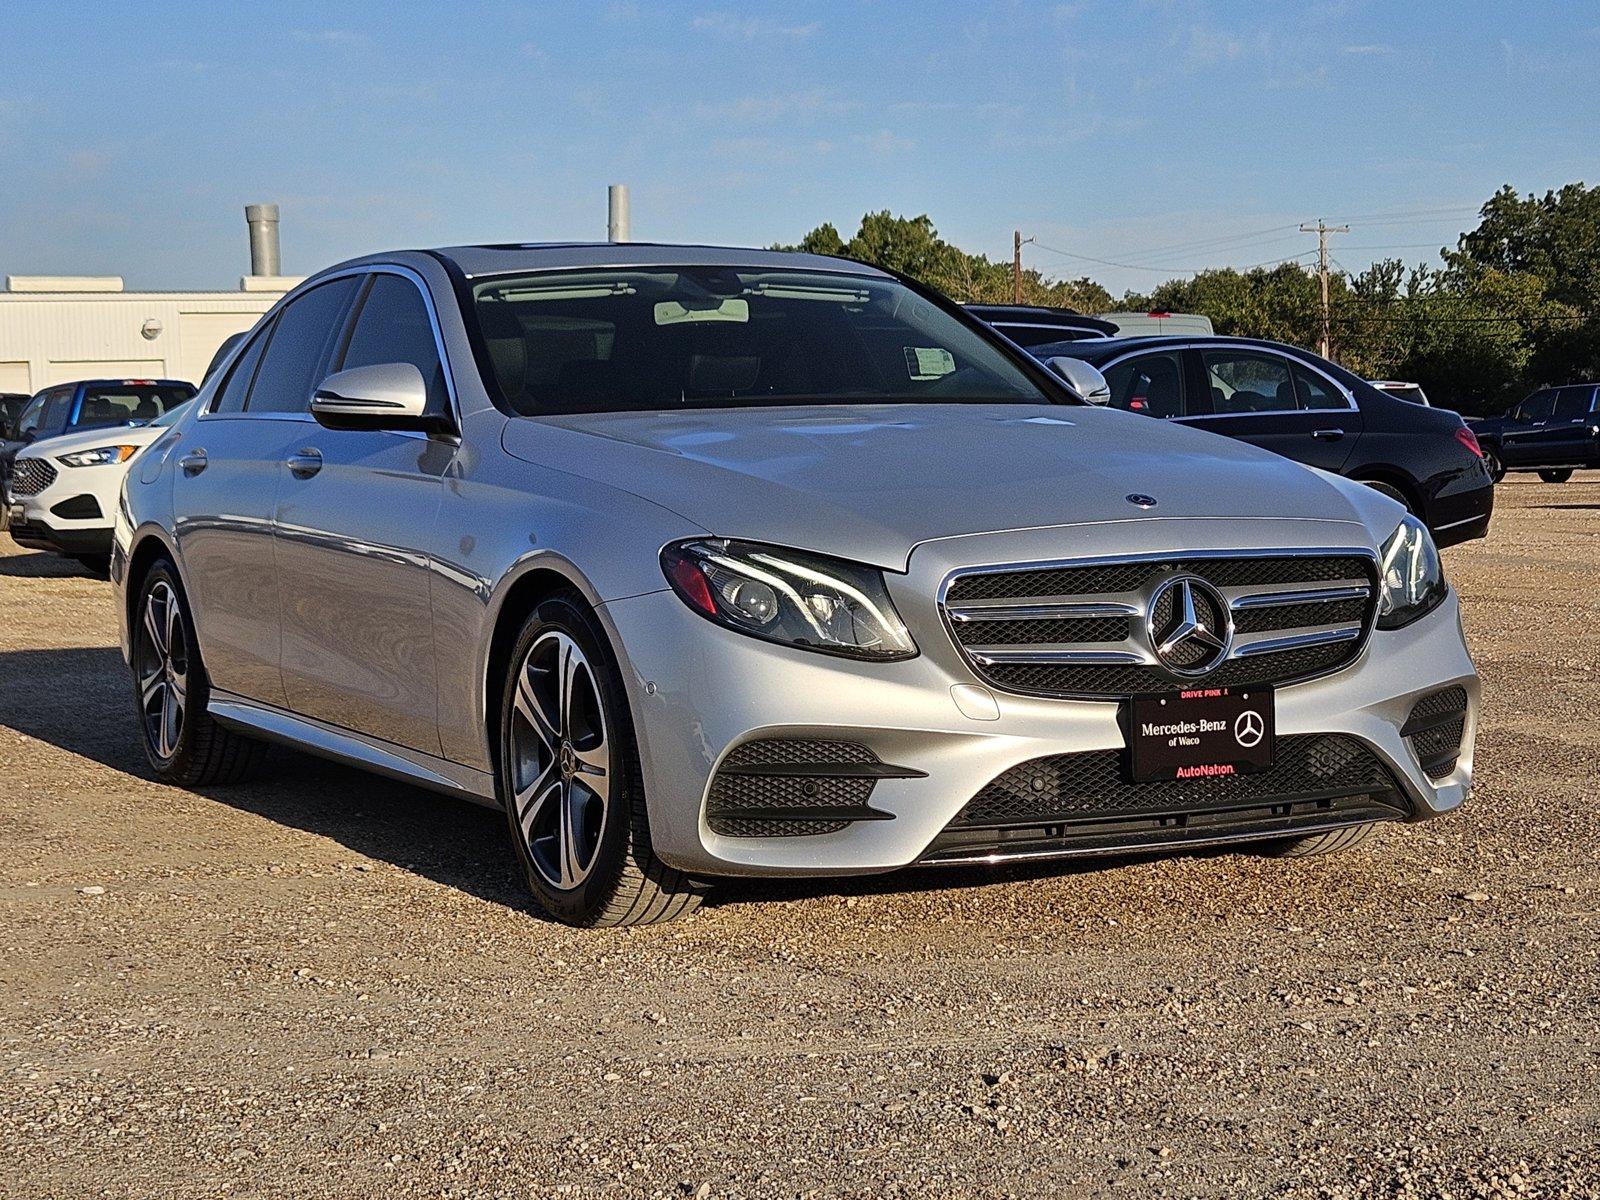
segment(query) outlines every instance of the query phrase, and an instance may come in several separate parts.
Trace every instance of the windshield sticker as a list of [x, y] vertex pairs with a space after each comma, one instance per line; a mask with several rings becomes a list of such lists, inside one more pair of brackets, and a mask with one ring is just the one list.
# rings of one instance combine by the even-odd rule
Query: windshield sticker
[[933, 380], [954, 373], [956, 366], [953, 355], [947, 350], [941, 347], [908, 347], [904, 348], [906, 363], [911, 379], [920, 381]]

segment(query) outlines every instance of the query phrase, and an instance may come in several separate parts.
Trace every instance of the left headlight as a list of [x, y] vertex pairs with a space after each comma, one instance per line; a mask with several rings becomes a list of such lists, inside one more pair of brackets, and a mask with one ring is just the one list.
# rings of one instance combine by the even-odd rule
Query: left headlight
[[69, 467], [89, 467], [116, 464], [126, 462], [140, 450], [138, 446], [122, 444], [102, 447], [61, 456], [60, 461]]
[[889, 598], [882, 573], [872, 568], [806, 552], [722, 539], [703, 539], [668, 545], [661, 554], [663, 571], [675, 591], [693, 610], [710, 620], [750, 636], [815, 651], [870, 661], [894, 661], [914, 657], [918, 650]]
[[1380, 550], [1380, 601], [1377, 623], [1379, 629], [1396, 629], [1412, 623], [1434, 609], [1445, 597], [1447, 590], [1438, 553], [1430, 533], [1422, 522], [1408, 514]]

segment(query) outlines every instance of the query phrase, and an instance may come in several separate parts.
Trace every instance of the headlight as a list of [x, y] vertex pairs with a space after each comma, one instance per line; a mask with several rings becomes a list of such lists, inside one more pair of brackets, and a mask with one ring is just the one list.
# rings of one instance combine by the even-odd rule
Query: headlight
[[116, 464], [125, 462], [132, 458], [140, 447], [132, 445], [112, 445], [61, 456], [60, 461], [69, 467], [87, 467]]
[[881, 573], [871, 568], [804, 552], [729, 540], [709, 539], [673, 544], [662, 552], [662, 568], [673, 588], [692, 609], [716, 623], [757, 638], [831, 654], [875, 661], [901, 660], [916, 656], [918, 650], [891, 602]]
[[1447, 590], [1438, 553], [1428, 529], [1413, 516], [1408, 514], [1380, 551], [1380, 601], [1377, 624], [1380, 629], [1395, 629], [1407, 625], [1428, 613], [1444, 599]]

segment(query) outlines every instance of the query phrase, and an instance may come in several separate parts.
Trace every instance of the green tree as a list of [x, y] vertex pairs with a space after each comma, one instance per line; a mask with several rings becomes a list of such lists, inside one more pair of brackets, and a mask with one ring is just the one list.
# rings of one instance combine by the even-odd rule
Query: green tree
[[[994, 261], [983, 255], [967, 253], [941, 237], [927, 214], [907, 218], [883, 210], [863, 215], [857, 232], [846, 242], [830, 222], [809, 231], [795, 247], [776, 247], [844, 257], [903, 273], [962, 302], [1010, 303], [1013, 297], [1012, 264]], [[1111, 306], [1111, 296], [1101, 285], [1086, 277], [1070, 280], [1051, 280], [1035, 269], [1022, 272], [1023, 303], [1067, 307], [1089, 312], [1103, 311]]]

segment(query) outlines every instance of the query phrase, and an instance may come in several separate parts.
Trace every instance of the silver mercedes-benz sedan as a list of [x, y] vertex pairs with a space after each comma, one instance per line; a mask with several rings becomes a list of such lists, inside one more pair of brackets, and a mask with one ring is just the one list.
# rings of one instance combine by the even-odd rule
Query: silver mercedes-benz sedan
[[1479, 686], [1430, 534], [1387, 497], [1234, 441], [1101, 407], [1104, 380], [1076, 360], [1038, 364], [942, 298], [892, 274], [827, 256], [628, 244], [475, 246], [376, 255], [323, 271], [288, 294], [209, 380], [190, 412], [135, 463], [122, 496], [113, 565], [140, 726], [157, 777], [187, 787], [239, 780], [275, 740], [500, 808], [533, 894], [555, 918], [586, 926], [657, 921], [684, 913], [716, 876], [863, 873], [903, 867], [1240, 845], [1291, 856], [1349, 847], [1379, 822], [1430, 818], [1460, 805], [1470, 786]]

